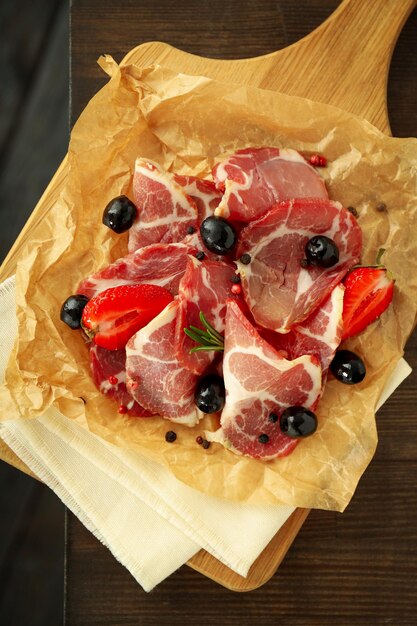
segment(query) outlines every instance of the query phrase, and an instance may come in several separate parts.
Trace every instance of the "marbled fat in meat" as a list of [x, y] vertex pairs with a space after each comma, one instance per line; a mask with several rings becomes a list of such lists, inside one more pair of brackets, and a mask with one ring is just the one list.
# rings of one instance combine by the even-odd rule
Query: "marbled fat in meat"
[[306, 197], [328, 198], [327, 191], [323, 180], [313, 167], [297, 151], [290, 149], [281, 149], [270, 147], [261, 148], [246, 148], [226, 157], [213, 168], [213, 176], [217, 187], [224, 191], [224, 196], [214, 213], [227, 219], [248, 222], [262, 216], [278, 202], [295, 198]]
[[235, 273], [235, 266], [229, 263], [205, 260], [201, 263], [195, 258], [189, 257], [187, 269], [180, 283], [178, 296], [179, 304], [178, 322], [176, 331], [177, 337], [177, 359], [180, 364], [196, 374], [202, 374], [214, 359], [218, 353], [214, 351], [201, 351], [190, 354], [190, 349], [198, 345], [184, 333], [184, 328], [191, 326], [202, 328], [199, 316], [201, 310], [204, 314], [207, 320], [219, 333], [223, 333], [225, 328], [226, 300], [232, 296], [231, 290], [232, 284], [231, 279]]
[[138, 158], [135, 163], [135, 170], [133, 180], [133, 191], [134, 201], [138, 209], [138, 216], [129, 231], [129, 237], [128, 250], [132, 252], [142, 247], [155, 243], [168, 243], [181, 241], [186, 235], [189, 227], [197, 228], [198, 218], [196, 203], [184, 192], [183, 188], [178, 184], [169, 173], [164, 171], [158, 164], [146, 159]]
[[126, 348], [126, 354], [127, 388], [137, 402], [152, 412], [172, 421], [194, 427], [199, 418], [194, 399], [194, 391], [198, 377], [180, 365], [176, 357], [176, 328], [179, 303], [175, 299], [156, 317], [146, 326], [137, 332], [128, 342]]
[[178, 175], [174, 174], [173, 179], [176, 183], [182, 187], [186, 195], [194, 201], [197, 207], [199, 224], [207, 217], [213, 214], [219, 203], [223, 195], [223, 193], [217, 189], [214, 182], [193, 176]]
[[113, 263], [82, 281], [77, 289], [77, 293], [85, 295], [90, 299], [109, 288], [123, 285], [138, 284], [152, 284], [166, 288], [175, 296], [178, 292], [179, 283], [186, 269], [188, 255], [193, 253], [197, 250], [192, 244], [175, 243], [171, 244], [156, 244], [144, 247], [124, 257], [120, 258]]
[[[313, 356], [303, 356], [293, 361], [286, 360], [271, 346], [264, 340], [246, 318], [236, 302], [228, 301], [227, 306], [223, 371], [226, 390], [226, 402], [221, 417], [221, 428], [213, 433], [206, 433], [207, 438], [220, 443], [238, 453], [265, 460], [287, 455], [294, 449], [298, 441], [287, 436], [280, 430], [279, 421], [273, 422], [269, 421], [269, 414], [274, 413], [279, 417], [287, 407], [295, 405], [314, 410], [321, 392], [321, 367], [317, 358]], [[267, 443], [261, 443], [258, 438], [262, 434], [267, 435], [269, 439]]]
[[[238, 259], [244, 254], [250, 254], [250, 264], [237, 263], [245, 299], [257, 323], [267, 328], [280, 332], [289, 332], [293, 326], [302, 322], [317, 308], [343, 278], [351, 266], [358, 262], [361, 252], [362, 240], [361, 231], [354, 217], [338, 203], [319, 199], [299, 199], [279, 204], [260, 219], [253, 222], [241, 231], [237, 253]], [[339, 250], [339, 261], [329, 269], [315, 266], [302, 267], [301, 263], [305, 256], [305, 246], [308, 240], [315, 235], [324, 235], [334, 240]]]
[[222, 191], [216, 190], [215, 182], [191, 176], [182, 176], [173, 174], [174, 180], [183, 188], [185, 193], [195, 201], [198, 212], [198, 227], [195, 232], [186, 236], [182, 241], [187, 244], [195, 246], [199, 251], [203, 251], [207, 258], [211, 260], [222, 260], [222, 256], [214, 253], [206, 248], [202, 239], [200, 231], [200, 225], [206, 218], [213, 215], [223, 195]]
[[338, 284], [323, 303], [303, 322], [292, 329], [289, 333], [283, 334], [268, 330], [258, 326], [258, 330], [261, 336], [286, 358], [292, 360], [304, 355], [314, 355], [319, 359], [322, 367], [323, 385], [325, 383], [329, 366], [341, 341], [343, 329], [343, 304], [344, 288], [343, 284]]
[[[127, 414], [132, 417], [151, 417], [153, 413], [145, 409], [139, 404], [134, 399], [127, 389], [126, 384], [126, 354], [124, 349], [120, 350], [107, 350], [98, 346], [93, 344], [90, 349], [90, 363], [93, 381], [101, 393], [114, 400], [119, 406], [122, 405], [127, 408]], [[109, 381], [110, 376], [118, 380], [114, 383]], [[115, 404], [115, 412], [118, 408]]]

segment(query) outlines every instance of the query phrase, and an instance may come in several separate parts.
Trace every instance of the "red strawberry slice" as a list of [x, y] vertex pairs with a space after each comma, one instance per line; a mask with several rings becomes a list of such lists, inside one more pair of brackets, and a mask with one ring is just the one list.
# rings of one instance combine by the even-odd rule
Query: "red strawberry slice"
[[147, 284], [139, 285], [125, 285], [107, 289], [89, 301], [83, 310], [82, 319], [82, 327], [98, 346], [111, 350], [117, 350], [123, 348], [129, 339], [141, 328], [145, 326], [165, 308], [173, 299], [171, 293], [163, 287]]
[[381, 266], [377, 267], [359, 267], [354, 269], [349, 273], [344, 281], [345, 289], [343, 311], [343, 323], [344, 327], [342, 340], [362, 332], [367, 326], [378, 318], [387, 308], [393, 297], [394, 281], [389, 275], [385, 267]]

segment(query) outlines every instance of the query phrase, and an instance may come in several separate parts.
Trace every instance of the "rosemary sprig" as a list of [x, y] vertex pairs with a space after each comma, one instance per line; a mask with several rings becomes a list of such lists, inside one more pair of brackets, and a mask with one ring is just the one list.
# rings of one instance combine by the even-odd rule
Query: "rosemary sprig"
[[200, 351], [224, 351], [224, 337], [208, 322], [203, 313], [200, 311], [199, 317], [204, 329], [199, 328], [191, 325], [187, 328], [183, 329], [187, 336], [199, 345], [189, 350], [190, 354]]

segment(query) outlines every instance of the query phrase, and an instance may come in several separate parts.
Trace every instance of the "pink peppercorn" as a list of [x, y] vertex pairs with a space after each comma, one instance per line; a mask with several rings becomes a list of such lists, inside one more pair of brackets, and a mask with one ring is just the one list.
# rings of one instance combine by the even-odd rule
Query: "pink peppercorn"
[[117, 385], [118, 381], [118, 378], [116, 376], [112, 375], [108, 377], [108, 382], [112, 385]]
[[127, 406], [123, 405], [120, 405], [118, 409], [119, 414], [125, 414], [129, 411], [128, 410]]
[[325, 167], [327, 164], [327, 160], [324, 156], [316, 154], [315, 154], [310, 157], [309, 162], [312, 166], [319, 167]]
[[241, 294], [242, 290], [241, 285], [239, 284], [233, 284], [231, 288], [231, 292], [236, 295], [237, 295]]

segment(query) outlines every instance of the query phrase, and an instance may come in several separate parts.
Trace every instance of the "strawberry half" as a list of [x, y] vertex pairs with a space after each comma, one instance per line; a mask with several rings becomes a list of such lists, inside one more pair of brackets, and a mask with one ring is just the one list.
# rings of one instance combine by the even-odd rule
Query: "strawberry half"
[[111, 350], [117, 350], [123, 348], [127, 342], [138, 330], [146, 325], [164, 309], [174, 299], [169, 291], [159, 286], [146, 284], [140, 285], [125, 285], [108, 289], [99, 294], [88, 302], [83, 311], [81, 325], [89, 337], [99, 346]]
[[349, 273], [344, 281], [345, 287], [343, 310], [343, 324], [344, 328], [342, 336], [342, 340], [362, 332], [367, 326], [378, 318], [387, 308], [393, 297], [394, 281], [389, 275], [386, 268], [382, 266], [376, 266], [372, 267], [359, 267], [354, 269]]

